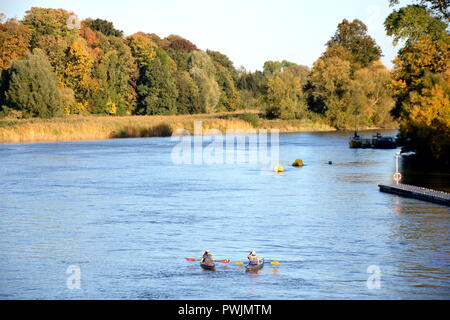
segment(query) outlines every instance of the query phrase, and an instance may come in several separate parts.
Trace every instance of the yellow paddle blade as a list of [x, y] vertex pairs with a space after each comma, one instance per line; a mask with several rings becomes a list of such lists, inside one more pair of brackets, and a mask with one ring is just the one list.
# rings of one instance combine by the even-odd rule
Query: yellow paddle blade
[[237, 264], [235, 265], [244, 265], [244, 262], [239, 261], [235, 263]]
[[279, 265], [279, 261], [273, 261], [269, 263], [272, 265]]

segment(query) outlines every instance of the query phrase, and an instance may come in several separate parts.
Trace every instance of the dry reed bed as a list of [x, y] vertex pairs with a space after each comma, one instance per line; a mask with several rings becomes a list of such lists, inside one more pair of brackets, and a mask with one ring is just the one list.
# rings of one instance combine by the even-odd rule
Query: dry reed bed
[[[194, 121], [202, 121], [203, 134], [207, 129], [217, 129], [224, 133], [228, 130], [246, 130], [254, 128], [252, 124], [246, 121], [229, 116], [238, 113], [221, 113], [221, 114], [169, 116], [137, 116], [115, 117], [91, 117], [77, 116], [49, 119], [32, 119], [8, 121], [0, 121], [0, 143], [52, 142], [57, 141], [88, 140], [95, 140], [119, 138], [146, 137], [170, 137], [175, 129], [185, 129], [194, 134]], [[319, 131], [330, 131], [334, 129], [323, 124], [305, 122], [298, 120], [261, 120], [257, 129], [278, 129], [282, 132]]]

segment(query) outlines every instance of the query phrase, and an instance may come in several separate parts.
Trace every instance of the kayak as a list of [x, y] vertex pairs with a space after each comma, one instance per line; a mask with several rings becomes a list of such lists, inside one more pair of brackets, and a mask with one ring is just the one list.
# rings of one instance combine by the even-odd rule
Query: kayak
[[215, 263], [211, 263], [201, 262], [200, 264], [201, 268], [208, 270], [215, 270], [215, 265], [216, 267]]
[[253, 272], [261, 270], [264, 266], [264, 261], [262, 258], [262, 263], [255, 265], [257, 264], [248, 264], [246, 267], [246, 271], [249, 272]]

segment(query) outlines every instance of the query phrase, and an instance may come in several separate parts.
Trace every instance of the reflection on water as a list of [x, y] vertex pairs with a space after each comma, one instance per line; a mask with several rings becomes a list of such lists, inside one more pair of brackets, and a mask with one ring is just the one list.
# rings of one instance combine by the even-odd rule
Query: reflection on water
[[[2, 188], [0, 197], [0, 298], [97, 299], [385, 299], [450, 298], [450, 211], [448, 207], [380, 193], [378, 183], [390, 183], [395, 167], [395, 150], [349, 149], [347, 133], [302, 133], [281, 135], [280, 140], [280, 164], [286, 166], [286, 173], [279, 175], [245, 163], [229, 166], [172, 165], [170, 155], [176, 142], [163, 138], [73, 142], [0, 146]], [[266, 266], [257, 274], [248, 273], [233, 262], [240, 261], [253, 249], [268, 259], [280, 261], [277, 267]], [[407, 182], [417, 179], [431, 187], [449, 188], [450, 180], [445, 175], [423, 174], [402, 169]], [[232, 264], [219, 264], [215, 272], [202, 270], [197, 262], [186, 262], [184, 258], [199, 258], [205, 248], [221, 259], [232, 259]], [[66, 269], [71, 265], [79, 266], [81, 271], [81, 290], [68, 290]], [[369, 290], [366, 285], [369, 265], [381, 268], [381, 290]], [[293, 168], [289, 165], [299, 157], [306, 165], [302, 168]]]

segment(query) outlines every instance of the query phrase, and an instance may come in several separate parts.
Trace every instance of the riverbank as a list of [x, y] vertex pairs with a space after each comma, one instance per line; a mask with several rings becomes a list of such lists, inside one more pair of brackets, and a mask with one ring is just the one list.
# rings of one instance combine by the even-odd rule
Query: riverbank
[[46, 142], [85, 140], [99, 140], [121, 138], [154, 137], [169, 137], [176, 129], [186, 129], [193, 135], [195, 121], [202, 121], [203, 132], [209, 129], [217, 129], [224, 133], [229, 129], [233, 130], [264, 129], [278, 129], [281, 133], [302, 132], [336, 131], [336, 129], [322, 122], [313, 122], [309, 120], [270, 120], [258, 117], [257, 111], [241, 111], [230, 113], [204, 114], [169, 116], [126, 116], [122, 117], [112, 116], [70, 116], [48, 119], [0, 119], [0, 143], [4, 144], [19, 143]]
[[203, 131], [210, 129], [217, 129], [225, 133], [227, 129], [237, 130], [260, 129], [278, 129], [282, 132], [331, 131], [335, 129], [323, 123], [315, 123], [304, 120], [270, 120], [258, 118], [256, 112], [236, 112], [232, 113], [205, 114], [170, 116], [126, 116], [122, 117], [110, 116], [71, 116], [48, 119], [26, 119], [10, 120], [6, 119], [0, 120], [0, 144], [13, 143], [48, 142], [80, 140], [99, 140], [119, 138], [158, 137], [164, 137], [171, 136], [176, 129], [187, 129], [192, 135], [195, 121], [203, 121]]

